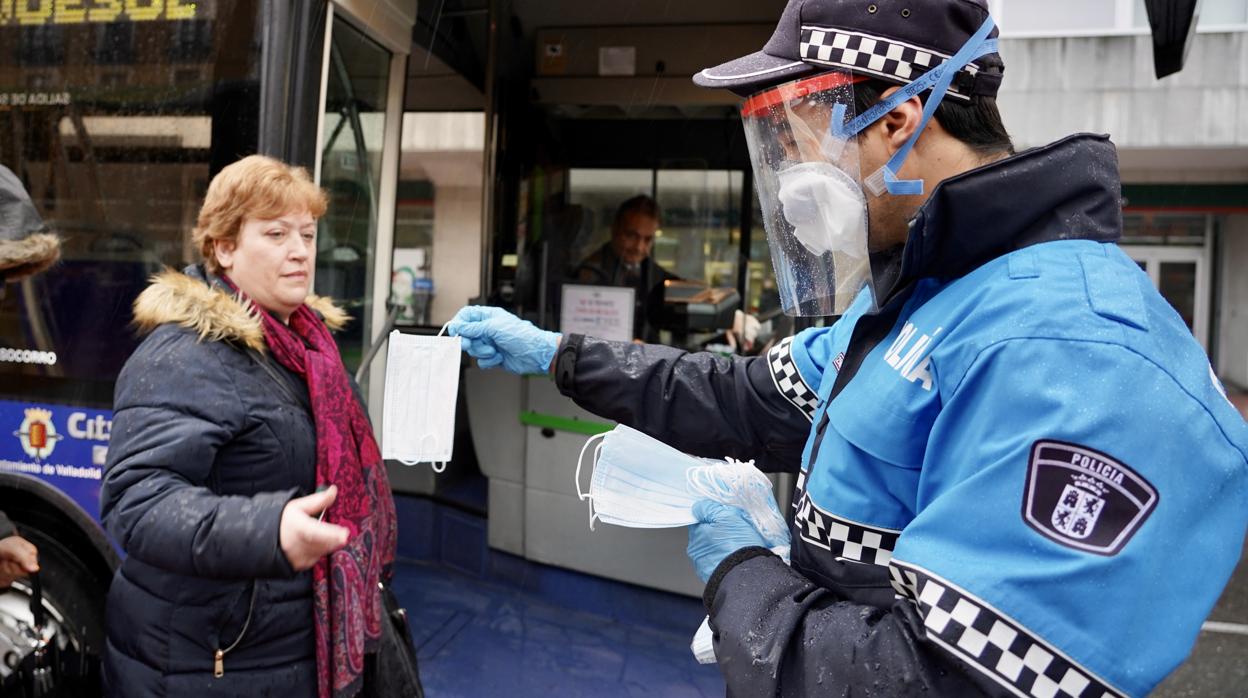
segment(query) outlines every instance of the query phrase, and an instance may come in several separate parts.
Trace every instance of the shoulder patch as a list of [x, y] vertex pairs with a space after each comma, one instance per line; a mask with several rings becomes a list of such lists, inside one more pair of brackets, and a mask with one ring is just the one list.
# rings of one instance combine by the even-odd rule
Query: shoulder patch
[[1128, 466], [1112, 457], [1088, 447], [1052, 440], [1039, 440], [1032, 447], [1021, 513], [1027, 525], [1051, 540], [1068, 547], [1105, 556], [1115, 555], [1121, 550], [1155, 509], [1159, 498], [1157, 491], [1150, 483]]

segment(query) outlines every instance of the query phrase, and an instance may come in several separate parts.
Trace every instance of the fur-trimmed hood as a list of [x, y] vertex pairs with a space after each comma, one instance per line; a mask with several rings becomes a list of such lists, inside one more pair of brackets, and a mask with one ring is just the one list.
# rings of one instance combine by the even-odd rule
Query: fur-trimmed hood
[[56, 262], [60, 254], [60, 239], [53, 233], [36, 233], [23, 238], [14, 240], [0, 239], [0, 276], [9, 281], [14, 281], [43, 271]]
[[44, 271], [60, 257], [60, 240], [56, 235], [47, 230], [34, 205], [19, 179], [11, 170], [0, 165], [0, 277], [12, 281]]
[[[167, 270], [152, 277], [152, 282], [134, 302], [134, 321], [140, 332], [147, 333], [164, 324], [175, 324], [196, 331], [201, 341], [232, 341], [260, 352], [266, 352], [262, 323], [255, 308], [218, 287], [214, 287], [199, 267], [193, 266], [182, 272]], [[309, 295], [305, 303], [320, 316], [331, 330], [341, 329], [351, 318], [326, 297]]]

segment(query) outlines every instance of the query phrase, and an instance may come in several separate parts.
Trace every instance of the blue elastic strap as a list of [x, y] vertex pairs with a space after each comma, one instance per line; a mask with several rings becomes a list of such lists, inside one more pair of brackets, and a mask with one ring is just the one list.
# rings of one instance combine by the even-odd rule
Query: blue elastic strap
[[923, 180], [899, 180], [896, 175], [911, 150], [945, 95], [955, 76], [965, 65], [978, 58], [998, 51], [998, 40], [986, 39], [996, 25], [990, 15], [977, 31], [954, 56], [849, 122], [845, 122], [845, 104], [835, 104], [829, 129], [835, 137], [844, 140], [858, 133], [900, 104], [928, 89], [933, 91], [926, 103], [920, 125], [903, 146], [888, 162], [883, 168], [885, 185], [891, 195], [921, 195], [924, 191]]

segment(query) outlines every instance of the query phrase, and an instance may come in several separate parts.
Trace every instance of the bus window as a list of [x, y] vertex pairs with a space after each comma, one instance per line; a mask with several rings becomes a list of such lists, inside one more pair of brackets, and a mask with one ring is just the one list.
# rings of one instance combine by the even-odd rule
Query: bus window
[[752, 229], [754, 233], [751, 238], [747, 277], [745, 305], [748, 312], [765, 321], [782, 312], [778, 289], [776, 282], [760, 207], [757, 197], [751, 197]]
[[[551, 218], [552, 229], [542, 233], [560, 238], [564, 243], [544, 245], [542, 258], [525, 260], [544, 268], [546, 277], [558, 280], [558, 269], [564, 269], [562, 281], [578, 285], [632, 287], [634, 308], [631, 320], [631, 336], [642, 341], [672, 343], [690, 347], [714, 340], [739, 304], [737, 287], [741, 248], [740, 206], [744, 176], [742, 171], [698, 168], [625, 169], [573, 168], [568, 173], [567, 213], [558, 220]], [[684, 286], [689, 294], [704, 286], [723, 291], [724, 317], [708, 324], [691, 323], [668, 302], [675, 286]], [[562, 320], [563, 293], [548, 282], [546, 305], [553, 309], [546, 314], [552, 327]], [[594, 303], [610, 303], [606, 295]]]
[[12, 286], [0, 304], [0, 347], [35, 351], [56, 361], [35, 363], [0, 362], [0, 400], [18, 398], [105, 408], [111, 404], [113, 379], [138, 341], [130, 325], [132, 302], [152, 274], [166, 266], [178, 268], [199, 258], [188, 240], [212, 170], [255, 149], [258, 83], [257, 4], [238, 0], [201, 0], [195, 3], [155, 3], [148, 7], [99, 3], [71, 7], [52, 2], [6, 4], [17, 13], [0, 13], [0, 163], [17, 173], [46, 223], [63, 237], [62, 262], [45, 274]]
[[352, 316], [352, 321], [335, 336], [348, 371], [356, 371], [366, 343], [371, 337], [372, 280], [369, 273], [375, 266], [382, 146], [391, 57], [391, 53], [343, 20], [333, 27], [325, 112], [323, 122], [320, 185], [329, 193], [329, 209], [319, 222], [315, 290], [320, 295], [331, 297]]
[[481, 111], [457, 112], [409, 112], [404, 115], [401, 143], [402, 149], [396, 215], [392, 286], [393, 298], [404, 307], [398, 324], [409, 326], [442, 327], [462, 305], [480, 293], [482, 171], [484, 146], [484, 118]]
[[637, 195], [653, 195], [654, 171], [646, 169], [574, 169], [568, 171], [568, 203], [581, 210], [583, 220], [571, 244], [568, 262], [574, 266], [584, 260], [609, 241], [613, 220], [621, 203]]
[[700, 282], [713, 287], [734, 287], [737, 282], [737, 267], [740, 254], [740, 205], [743, 173], [739, 171], [717, 170], [659, 170], [656, 179], [656, 198], [663, 211], [662, 235], [656, 241], [655, 257], [659, 262], [682, 278]]

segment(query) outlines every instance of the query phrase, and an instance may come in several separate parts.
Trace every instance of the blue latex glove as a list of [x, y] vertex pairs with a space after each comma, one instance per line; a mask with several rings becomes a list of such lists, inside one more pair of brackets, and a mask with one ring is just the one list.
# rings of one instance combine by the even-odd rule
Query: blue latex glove
[[448, 335], [461, 337], [464, 351], [476, 359], [482, 368], [491, 368], [501, 365], [508, 371], [518, 374], [540, 374], [548, 371], [560, 342], [560, 334], [543, 330], [500, 308], [484, 306], [467, 306], [458, 311], [447, 327]]
[[769, 547], [767, 543], [756, 530], [742, 510], [707, 499], [702, 499], [693, 504], [692, 513], [700, 522], [690, 527], [687, 552], [700, 579], [706, 582], [721, 562], [731, 554], [743, 548], [756, 546]]

